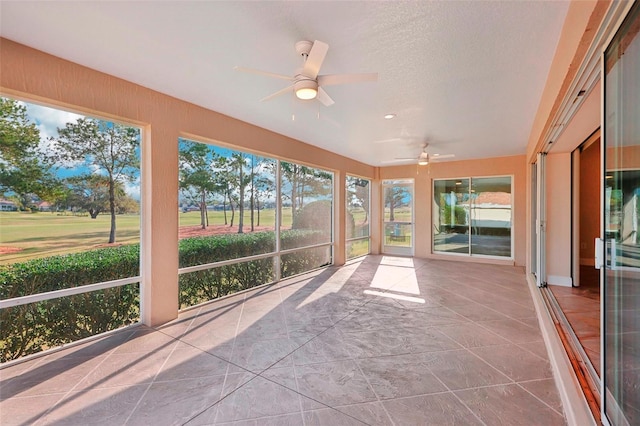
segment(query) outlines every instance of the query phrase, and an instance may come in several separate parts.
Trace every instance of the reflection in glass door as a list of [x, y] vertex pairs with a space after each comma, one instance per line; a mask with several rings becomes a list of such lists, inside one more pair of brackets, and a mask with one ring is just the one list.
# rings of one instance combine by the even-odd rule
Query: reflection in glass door
[[640, 3], [636, 3], [623, 24], [605, 52], [604, 68], [605, 78], [605, 146], [604, 233], [606, 243], [603, 302], [604, 325], [603, 414], [613, 425], [640, 425], [640, 199], [640, 35]]
[[383, 253], [411, 256], [413, 255], [413, 236], [414, 232], [413, 221], [413, 180], [406, 179], [404, 180], [387, 180], [383, 181], [383, 200], [384, 204], [383, 213]]
[[500, 177], [473, 178], [470, 193], [471, 205], [470, 214], [470, 229], [471, 255], [478, 255], [508, 257], [512, 257], [512, 240], [511, 236], [512, 220], [512, 201], [511, 190], [512, 184], [510, 176]]
[[434, 228], [434, 234], [433, 239], [434, 251], [439, 252], [457, 253], [466, 255], [470, 254], [469, 233], [469, 202], [470, 178], [460, 179], [434, 180], [433, 224]]
[[512, 176], [497, 176], [495, 177], [482, 177], [434, 180], [432, 217], [433, 223], [433, 251], [439, 253], [452, 253], [464, 255], [481, 256], [512, 257], [512, 240], [511, 236], [512, 220]]

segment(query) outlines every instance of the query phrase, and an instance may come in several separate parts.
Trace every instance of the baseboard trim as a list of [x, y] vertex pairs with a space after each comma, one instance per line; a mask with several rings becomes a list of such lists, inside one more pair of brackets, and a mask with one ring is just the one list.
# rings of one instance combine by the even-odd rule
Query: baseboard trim
[[547, 278], [547, 284], [567, 287], [571, 287], [573, 283], [572, 282], [572, 278], [570, 277], [552, 275], [548, 275]]

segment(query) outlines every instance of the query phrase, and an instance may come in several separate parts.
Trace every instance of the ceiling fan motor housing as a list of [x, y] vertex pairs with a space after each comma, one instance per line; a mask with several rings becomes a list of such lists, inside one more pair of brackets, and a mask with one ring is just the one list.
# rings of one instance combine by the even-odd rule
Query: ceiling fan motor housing
[[298, 55], [307, 56], [308, 56], [310, 52], [313, 45], [313, 42], [304, 40], [306, 41], [300, 41], [295, 44], [295, 48]]

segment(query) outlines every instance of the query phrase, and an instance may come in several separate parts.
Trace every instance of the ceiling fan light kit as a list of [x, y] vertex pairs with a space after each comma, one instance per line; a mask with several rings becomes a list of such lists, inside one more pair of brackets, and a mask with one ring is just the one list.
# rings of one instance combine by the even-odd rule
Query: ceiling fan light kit
[[260, 100], [267, 101], [286, 93], [294, 93], [298, 99], [305, 100], [316, 99], [327, 107], [335, 103], [323, 88], [325, 86], [363, 82], [376, 82], [378, 77], [377, 73], [349, 74], [318, 75], [320, 69], [327, 53], [329, 46], [325, 42], [317, 41], [300, 41], [295, 44], [295, 50], [303, 59], [303, 67], [295, 72], [293, 77], [237, 66], [235, 70], [263, 75], [269, 77], [287, 80], [292, 84]]
[[296, 97], [303, 100], [310, 100], [316, 98], [318, 91], [318, 84], [316, 81], [309, 79], [298, 80], [294, 85], [294, 88]]

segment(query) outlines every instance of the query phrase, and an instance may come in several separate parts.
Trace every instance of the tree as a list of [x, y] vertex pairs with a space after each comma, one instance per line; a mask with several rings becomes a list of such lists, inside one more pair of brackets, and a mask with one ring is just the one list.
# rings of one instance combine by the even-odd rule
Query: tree
[[123, 190], [117, 192], [116, 203], [116, 214], [138, 214], [140, 211], [140, 206], [139, 201], [130, 196]]
[[238, 195], [237, 204], [239, 212], [238, 227], [238, 233], [243, 233], [244, 219], [244, 210], [245, 192], [247, 187], [251, 182], [252, 174], [247, 175], [244, 169], [246, 165], [246, 154], [238, 152], [233, 154], [229, 159], [229, 163], [232, 171], [230, 182], [234, 189], [234, 190]]
[[40, 199], [52, 200], [59, 195], [62, 187], [60, 182], [53, 173], [53, 159], [40, 149], [40, 133], [36, 125], [29, 120], [26, 107], [14, 100], [0, 97], [0, 193], [11, 192], [17, 194], [19, 198], [24, 199], [31, 195], [37, 195]]
[[213, 155], [210, 149], [206, 144], [179, 139], [179, 186], [182, 191], [191, 189], [198, 194], [201, 220], [201, 228], [205, 230], [208, 224], [207, 207], [207, 195], [215, 190], [212, 165]]
[[215, 192], [221, 195], [223, 199], [223, 205], [224, 221], [225, 225], [229, 224], [227, 214], [226, 206], [228, 200], [232, 213], [230, 226], [233, 226], [235, 212], [233, 202], [231, 180], [232, 182], [232, 168], [229, 160], [227, 157], [216, 155], [213, 161], [212, 166], [214, 173], [214, 179], [213, 183]]
[[274, 185], [274, 169], [275, 161], [262, 157], [251, 155], [250, 199], [251, 219], [251, 230], [254, 231], [254, 225], [260, 226], [260, 210], [265, 206], [261, 199], [271, 197], [275, 190]]
[[406, 204], [406, 201], [410, 194], [407, 188], [402, 186], [395, 186], [386, 188], [385, 193], [385, 207], [389, 207], [389, 221], [395, 221], [395, 208]]
[[331, 193], [331, 173], [321, 170], [293, 163], [281, 162], [281, 170], [283, 177], [287, 182], [287, 186], [291, 193], [286, 196], [290, 199], [292, 207], [292, 220], [294, 220], [299, 211], [304, 207], [305, 197], [317, 198]]
[[350, 178], [347, 182], [349, 191], [351, 196], [355, 198], [363, 209], [365, 214], [364, 218], [363, 223], [368, 223], [368, 215], [370, 207], [369, 181], [365, 179], [355, 178]]
[[[87, 211], [92, 219], [96, 219], [99, 214], [109, 209], [109, 183], [108, 178], [98, 175], [80, 175], [82, 176], [71, 177], [66, 180], [69, 190], [69, 194], [66, 198], [66, 205], [74, 211]], [[120, 191], [124, 192], [120, 186]]]
[[255, 221], [254, 223], [255, 218], [254, 214], [255, 210], [255, 203], [256, 187], [255, 183], [256, 175], [256, 159], [255, 155], [251, 155], [250, 184], [251, 182], [250, 193], [250, 216], [251, 232], [254, 232], [255, 228]]
[[263, 207], [262, 199], [267, 199], [272, 196], [275, 190], [274, 181], [267, 175], [261, 175], [254, 181], [255, 203], [255, 207], [257, 211], [257, 226], [260, 226], [260, 212]]
[[139, 172], [139, 164], [138, 153], [140, 135], [138, 129], [100, 120], [88, 118], [82, 118], [74, 123], [66, 123], [65, 127], [58, 130], [57, 149], [60, 160], [76, 162], [101, 174], [107, 178], [108, 186], [109, 211], [111, 220], [109, 243], [114, 243], [116, 238], [116, 187], [118, 183], [122, 184], [126, 181], [133, 181]]

